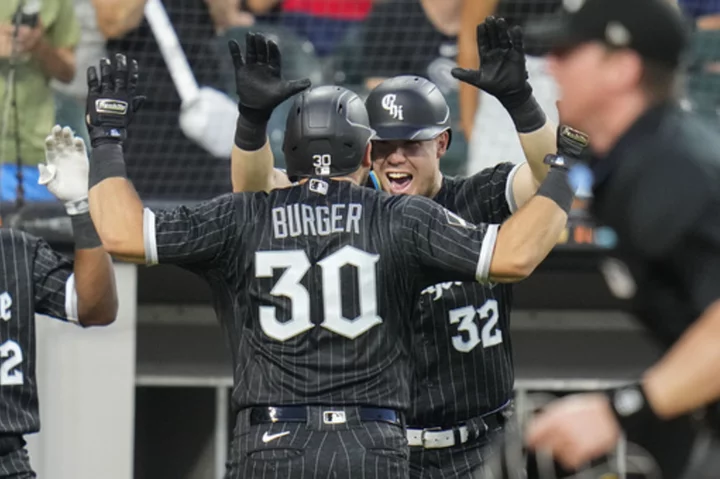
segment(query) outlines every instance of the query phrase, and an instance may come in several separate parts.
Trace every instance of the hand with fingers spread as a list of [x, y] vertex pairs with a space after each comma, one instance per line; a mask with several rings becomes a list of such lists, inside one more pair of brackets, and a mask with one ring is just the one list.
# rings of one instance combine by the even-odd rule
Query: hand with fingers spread
[[38, 164], [39, 174], [38, 184], [45, 185], [56, 198], [64, 203], [68, 214], [72, 216], [88, 212], [88, 177], [89, 163], [84, 142], [81, 138], [73, 136], [72, 130], [68, 127], [62, 128], [57, 124], [45, 141], [45, 153], [46, 163]]
[[132, 60], [129, 65], [126, 57], [122, 54], [116, 54], [114, 64], [108, 58], [102, 58], [100, 62], [100, 77], [95, 67], [88, 68], [87, 75], [88, 91], [86, 113], [86, 119], [92, 146], [96, 147], [104, 143], [120, 143], [127, 137], [127, 129], [132, 120], [133, 116], [139, 109], [146, 97], [135, 95], [138, 79], [138, 61]]
[[247, 33], [246, 38], [246, 49], [244, 57], [238, 43], [234, 40], [229, 41], [229, 49], [234, 63], [237, 93], [239, 98], [239, 116], [235, 142], [240, 149], [250, 151], [257, 150], [266, 143], [266, 127], [273, 110], [285, 100], [310, 87], [310, 79], [286, 80], [281, 77], [281, 55], [277, 44], [260, 33]]
[[505, 19], [491, 16], [477, 27], [477, 43], [480, 60], [480, 66], [478, 70], [454, 68], [451, 73], [457, 79], [474, 86], [497, 98], [509, 113], [521, 133], [528, 133], [543, 126], [546, 119], [544, 114], [532, 96], [532, 88], [529, 83], [525, 60], [522, 30], [519, 26], [509, 27]]
[[453, 68], [452, 75], [459, 80], [470, 84], [494, 96], [503, 103], [512, 102], [519, 104], [528, 99], [533, 90], [527, 81], [528, 77], [525, 62], [525, 57], [521, 27], [517, 26], [509, 27], [504, 18], [496, 18], [491, 16], [477, 26], [477, 43], [480, 60], [480, 66], [478, 70], [470, 70], [458, 68]]

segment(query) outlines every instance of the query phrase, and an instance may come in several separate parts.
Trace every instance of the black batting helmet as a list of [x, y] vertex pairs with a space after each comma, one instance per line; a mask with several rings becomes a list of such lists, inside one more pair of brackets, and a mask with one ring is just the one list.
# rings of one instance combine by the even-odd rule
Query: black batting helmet
[[360, 166], [368, 144], [374, 133], [369, 124], [368, 113], [362, 100], [353, 92], [345, 88], [334, 86], [322, 86], [304, 91], [298, 96], [288, 114], [283, 146], [288, 177], [293, 181], [299, 178], [314, 176], [342, 176], [356, 171]]
[[446, 130], [451, 135], [450, 110], [445, 98], [436, 85], [424, 78], [416, 76], [404, 75], [386, 79], [371, 91], [365, 102], [370, 119], [370, 124], [376, 132], [375, 140], [428, 140], [434, 138]]

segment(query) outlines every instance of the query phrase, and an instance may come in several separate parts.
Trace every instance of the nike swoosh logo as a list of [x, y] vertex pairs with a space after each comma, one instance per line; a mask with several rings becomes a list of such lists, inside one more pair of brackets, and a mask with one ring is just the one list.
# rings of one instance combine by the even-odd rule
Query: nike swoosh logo
[[262, 442], [267, 443], [274, 440], [279, 438], [290, 434], [289, 430], [284, 432], [282, 432], [275, 434], [268, 434], [268, 432], [263, 433]]

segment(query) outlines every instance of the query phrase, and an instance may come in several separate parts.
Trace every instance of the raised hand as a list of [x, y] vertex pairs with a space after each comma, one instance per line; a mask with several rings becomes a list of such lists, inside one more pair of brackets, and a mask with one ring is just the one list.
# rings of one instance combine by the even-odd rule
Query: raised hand
[[87, 73], [88, 93], [86, 111], [86, 120], [93, 148], [105, 143], [121, 143], [126, 137], [128, 128], [135, 114], [141, 107], [146, 97], [135, 95], [138, 81], [139, 69], [137, 61], [132, 60], [129, 65], [126, 56], [122, 54], [116, 54], [113, 63], [107, 58], [102, 58], [99, 65], [100, 75], [94, 66], [88, 68]]
[[88, 175], [89, 163], [84, 142], [81, 138], [73, 136], [72, 130], [68, 127], [62, 128], [57, 124], [45, 141], [45, 152], [46, 162], [38, 165], [39, 175], [38, 184], [45, 185], [56, 198], [64, 203], [68, 214], [73, 215], [84, 213], [88, 211]]
[[282, 79], [281, 72], [281, 55], [277, 44], [260, 33], [246, 33], [246, 51], [244, 57], [236, 40], [229, 41], [229, 49], [234, 63], [237, 93], [239, 97], [239, 107], [240, 114], [252, 123], [259, 124], [267, 122], [275, 108], [285, 100], [310, 87], [311, 83], [308, 78], [290, 81]]
[[522, 30], [519, 26], [509, 27], [504, 19], [491, 16], [477, 26], [477, 43], [480, 60], [480, 66], [478, 70], [455, 68], [451, 72], [453, 76], [459, 80], [472, 85], [496, 97], [506, 108], [511, 109], [520, 105], [528, 99], [533, 92], [527, 80], [528, 74], [526, 69]]

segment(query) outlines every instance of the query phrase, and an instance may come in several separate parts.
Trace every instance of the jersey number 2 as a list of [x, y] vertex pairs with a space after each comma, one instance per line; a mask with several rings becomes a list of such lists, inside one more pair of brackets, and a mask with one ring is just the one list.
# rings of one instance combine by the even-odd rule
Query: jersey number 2
[[22, 385], [24, 382], [24, 377], [22, 372], [15, 370], [23, 361], [23, 356], [21, 348], [15, 341], [7, 340], [0, 347], [0, 356], [3, 360], [0, 364], [0, 386], [5, 386]]
[[[452, 343], [455, 349], [461, 352], [469, 352], [482, 342], [483, 348], [495, 346], [502, 343], [503, 339], [501, 330], [496, 328], [499, 316], [497, 300], [492, 299], [485, 302], [480, 308], [476, 309], [472, 306], [454, 309], [449, 312], [449, 319], [451, 324], [458, 324], [458, 333], [467, 333], [465, 338], [462, 334], [458, 334], [452, 338]], [[479, 335], [477, 322], [475, 322], [476, 316], [485, 321]]]
[[[324, 309], [324, 319], [320, 326], [350, 339], [354, 339], [383, 321], [377, 314], [377, 299], [375, 265], [380, 257], [350, 246], [346, 246], [318, 262], [322, 275], [322, 293]], [[305, 252], [301, 250], [269, 251], [256, 252], [255, 261], [255, 273], [258, 278], [273, 277], [273, 269], [286, 269], [269, 293], [274, 296], [287, 297], [291, 302], [291, 318], [282, 322], [278, 321], [275, 306], [260, 306], [259, 313], [261, 327], [268, 336], [279, 341], [285, 341], [314, 327], [311, 317], [309, 292], [300, 282], [311, 267], [309, 260]], [[359, 291], [352, 295], [360, 300], [360, 315], [353, 319], [344, 317], [342, 313], [342, 300], [340, 280], [340, 269], [348, 264], [356, 268]]]

